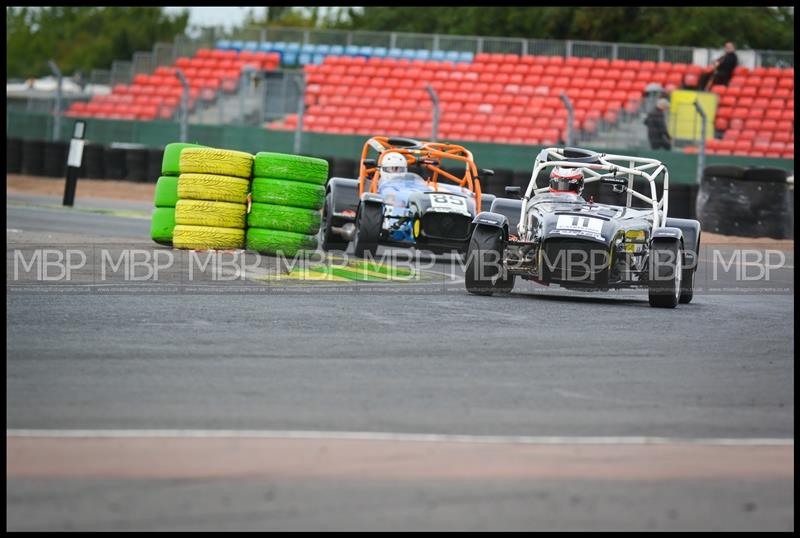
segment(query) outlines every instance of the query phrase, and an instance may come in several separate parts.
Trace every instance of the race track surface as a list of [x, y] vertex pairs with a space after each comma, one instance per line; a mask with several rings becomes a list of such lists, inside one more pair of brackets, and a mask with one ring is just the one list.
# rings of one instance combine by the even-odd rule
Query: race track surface
[[[436, 281], [415, 287], [391, 283], [373, 289], [348, 286], [258, 293], [111, 294], [10, 291], [7, 297], [7, 529], [453, 530], [694, 530], [793, 529], [793, 275], [793, 253], [788, 251], [784, 268], [774, 272], [772, 282], [792, 289], [784, 293], [705, 293], [673, 310], [650, 308], [644, 290], [581, 294], [521, 282], [510, 297], [471, 297], [460, 282]], [[8, 203], [7, 248], [22, 244], [146, 241], [150, 227], [147, 219]], [[129, 436], [83, 446], [85, 456], [61, 468], [51, 461], [73, 461], [75, 446], [63, 433], [84, 430], [84, 443], [105, 431], [132, 430]], [[262, 432], [264, 444], [216, 447], [203, 431]], [[336, 460], [337, 432], [385, 433], [389, 439], [356, 438]], [[205, 456], [207, 463], [178, 473], [180, 465], [158, 466], [153, 462]], [[307, 431], [294, 449], [279, 451], [281, 435]], [[706, 476], [688, 463], [708, 460]], [[405, 435], [432, 434], [423, 442], [401, 438]], [[494, 451], [480, 452], [483, 441], [499, 443]], [[447, 259], [431, 268], [431, 273], [446, 272]], [[249, 462], [255, 467], [228, 467], [222, 462]]]

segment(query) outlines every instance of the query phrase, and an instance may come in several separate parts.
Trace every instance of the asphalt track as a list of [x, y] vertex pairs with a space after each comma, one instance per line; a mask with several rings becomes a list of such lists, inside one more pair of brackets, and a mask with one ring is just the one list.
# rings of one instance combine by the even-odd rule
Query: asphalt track
[[[643, 291], [579, 294], [523, 284], [507, 298], [471, 296], [457, 282], [412, 290], [396, 283], [363, 292], [351, 286], [324, 292], [131, 294], [9, 292], [7, 296], [7, 529], [42, 529], [545, 530], [695, 530], [793, 529], [793, 426], [793, 293], [705, 293], [673, 310], [650, 309]], [[142, 240], [150, 228], [147, 220], [8, 204], [8, 247], [23, 243]], [[303, 443], [268, 460], [274, 465], [216, 474], [192, 467], [183, 474], [153, 462], [197, 458], [202, 435], [184, 448], [185, 430], [272, 432], [271, 437], [311, 431]], [[336, 432], [386, 432], [442, 436], [420, 448], [399, 437], [384, 454], [366, 437], [347, 449], [351, 474], [331, 473], [336, 468]], [[137, 430], [136, 439], [84, 445], [85, 454], [65, 476], [52, 461], [67, 461], [75, 447], [52, 438], [72, 430]], [[244, 444], [206, 453], [206, 471], [238, 456], [276, 449], [273, 441], [260, 448]], [[560, 447], [567, 460], [533, 452], [515, 456], [524, 436]], [[632, 452], [576, 448], [587, 437], [618, 447], [633, 442]], [[476, 445], [490, 435], [506, 440], [496, 451], [476, 460]], [[785, 268], [774, 273], [772, 283], [791, 285], [794, 273], [791, 251]], [[117, 470], [143, 455], [141, 475], [121, 476]], [[713, 445], [715, 439], [762, 443], [746, 449]], [[654, 436], [673, 454], [657, 456]], [[306, 450], [310, 464], [291, 465]], [[154, 430], [177, 439], [146, 438]], [[505, 461], [518, 463], [509, 470], [493, 466]], [[710, 463], [696, 468], [685, 467], [691, 460]], [[96, 461], [102, 473], [81, 466]]]

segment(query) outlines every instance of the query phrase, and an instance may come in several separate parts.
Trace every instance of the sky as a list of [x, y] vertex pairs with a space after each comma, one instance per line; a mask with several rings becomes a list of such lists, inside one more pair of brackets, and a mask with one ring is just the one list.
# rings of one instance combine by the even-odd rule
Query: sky
[[244, 20], [249, 10], [254, 10], [255, 14], [263, 16], [265, 8], [261, 7], [248, 6], [242, 7], [233, 6], [223, 7], [191, 7], [184, 6], [180, 7], [165, 7], [165, 11], [170, 12], [178, 12], [188, 9], [190, 13], [189, 26], [223, 26], [227, 29], [241, 24]]

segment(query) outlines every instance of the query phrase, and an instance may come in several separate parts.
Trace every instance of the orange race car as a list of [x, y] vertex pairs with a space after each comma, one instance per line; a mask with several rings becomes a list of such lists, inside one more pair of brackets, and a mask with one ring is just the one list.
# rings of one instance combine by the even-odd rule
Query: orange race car
[[374, 255], [379, 244], [399, 246], [411, 246], [438, 254], [456, 251], [462, 253], [466, 251], [475, 216], [484, 207], [488, 208], [495, 196], [481, 193], [481, 180], [494, 175], [492, 170], [477, 170], [471, 152], [460, 145], [420, 141], [406, 138], [375, 136], [365, 142], [360, 160], [360, 171], [358, 179], [334, 177], [328, 181], [320, 243], [324, 250], [345, 249], [351, 240], [354, 244], [354, 252], [357, 256]]

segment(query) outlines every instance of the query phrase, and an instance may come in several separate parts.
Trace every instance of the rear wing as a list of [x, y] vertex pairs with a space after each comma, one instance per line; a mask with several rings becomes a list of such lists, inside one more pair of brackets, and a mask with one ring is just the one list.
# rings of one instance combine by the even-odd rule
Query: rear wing
[[[526, 233], [525, 223], [528, 204], [530, 199], [537, 194], [548, 192], [549, 186], [537, 187], [536, 182], [540, 172], [548, 168], [557, 167], [579, 168], [584, 172], [584, 183], [599, 181], [606, 177], [628, 176], [626, 207], [630, 207], [633, 196], [652, 206], [653, 216], [653, 229], [666, 226], [668, 207], [669, 173], [665, 165], [656, 159], [612, 154], [599, 154], [593, 151], [576, 148], [547, 148], [541, 150], [536, 158], [530, 181], [522, 201], [518, 228], [521, 235]], [[635, 177], [642, 177], [649, 182], [651, 194], [649, 197], [632, 190]], [[662, 173], [664, 173], [662, 198], [658, 201], [655, 179]]]

